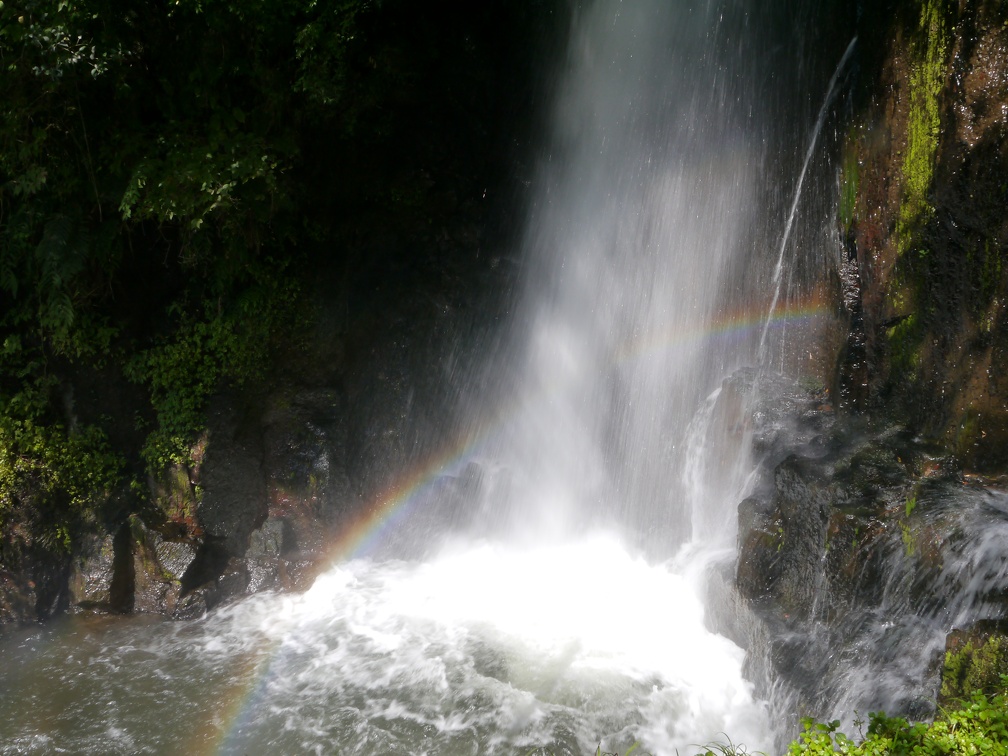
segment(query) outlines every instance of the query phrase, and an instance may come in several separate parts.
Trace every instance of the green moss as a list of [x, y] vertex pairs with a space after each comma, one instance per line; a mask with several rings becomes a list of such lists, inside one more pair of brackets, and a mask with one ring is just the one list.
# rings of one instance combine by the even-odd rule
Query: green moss
[[860, 179], [857, 153], [852, 139], [848, 139], [848, 148], [845, 153], [840, 178], [840, 194], [838, 212], [840, 222], [844, 231], [849, 231], [855, 219], [855, 212]]
[[946, 653], [941, 686], [940, 701], [947, 703], [959, 703], [968, 699], [976, 690], [988, 695], [1008, 695], [1008, 641], [1001, 636], [995, 635], [980, 643], [968, 642], [957, 652], [950, 651]]
[[967, 411], [961, 418], [956, 432], [954, 446], [957, 456], [961, 458], [969, 456], [981, 436], [980, 421], [980, 417], [979, 413], [972, 411]]
[[198, 486], [194, 486], [190, 483], [188, 466], [180, 465], [175, 465], [168, 468], [157, 483], [155, 494], [155, 502], [157, 507], [169, 520], [177, 522], [196, 522], [196, 506], [198, 502], [197, 492]]
[[826, 385], [822, 378], [816, 375], [808, 374], [803, 374], [798, 377], [798, 385], [804, 391], [813, 396], [821, 396], [825, 394], [826, 390]]
[[898, 227], [900, 255], [904, 254], [911, 246], [914, 230], [929, 219], [934, 210], [928, 200], [941, 126], [940, 118], [939, 97], [943, 87], [948, 40], [944, 18], [944, 3], [940, 0], [926, 0], [922, 5], [917, 39], [912, 51], [914, 59], [910, 71], [909, 111], [907, 121], [907, 143], [902, 168], [904, 191]]
[[923, 338], [923, 333], [916, 315], [911, 314], [887, 330], [887, 334], [890, 356], [890, 366], [892, 377], [895, 381], [916, 381], [923, 362], [921, 351]]
[[913, 534], [908, 523], [900, 523], [901, 534], [901, 538], [903, 542], [905, 551], [907, 557], [912, 557], [917, 552], [917, 548]]
[[905, 515], [908, 519], [910, 517], [917, 505], [917, 497], [916, 493], [910, 495], [907, 499], [905, 503]]

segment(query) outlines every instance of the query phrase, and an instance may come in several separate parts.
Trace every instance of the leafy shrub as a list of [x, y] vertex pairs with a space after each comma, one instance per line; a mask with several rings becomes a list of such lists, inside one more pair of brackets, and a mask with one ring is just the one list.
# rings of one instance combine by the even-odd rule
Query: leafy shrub
[[104, 433], [92, 425], [69, 430], [60, 424], [40, 422], [29, 414], [13, 414], [19, 403], [16, 396], [0, 414], [0, 531], [4, 536], [0, 557], [0, 564], [9, 564], [17, 558], [16, 551], [27, 544], [55, 554], [69, 554], [73, 537], [80, 529], [80, 523], [95, 519], [121, 478], [122, 459], [110, 450]]
[[973, 754], [993, 756], [1008, 753], [1008, 699], [1003, 695], [987, 696], [977, 691], [963, 708], [946, 712], [932, 723], [911, 724], [904, 719], [877, 713], [870, 715], [868, 730], [863, 741], [859, 743], [837, 730], [840, 722], [818, 723], [808, 719], [803, 720], [803, 731], [787, 750], [789, 756], [825, 756], [829, 754], [844, 754], [848, 756], [944, 756]]

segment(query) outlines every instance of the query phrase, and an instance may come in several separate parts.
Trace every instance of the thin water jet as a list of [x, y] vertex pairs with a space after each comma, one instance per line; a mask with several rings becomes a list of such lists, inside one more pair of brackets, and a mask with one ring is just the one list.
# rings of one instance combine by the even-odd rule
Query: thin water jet
[[808, 140], [808, 144], [801, 170], [799, 174], [790, 208], [781, 238], [777, 259], [773, 274], [773, 296], [767, 313], [766, 322], [760, 338], [760, 354], [765, 357], [767, 333], [773, 318], [782, 291], [781, 283], [785, 253], [797, 212], [807, 171], [814, 155], [820, 133], [825, 123], [829, 107], [836, 95], [836, 88], [840, 77], [853, 54], [857, 43], [856, 35], [849, 43], [828, 84], [827, 90]]

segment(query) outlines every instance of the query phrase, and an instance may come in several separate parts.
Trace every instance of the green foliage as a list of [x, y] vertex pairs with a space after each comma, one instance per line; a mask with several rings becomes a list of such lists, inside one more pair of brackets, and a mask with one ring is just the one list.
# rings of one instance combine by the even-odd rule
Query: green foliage
[[5, 534], [0, 550], [0, 564], [6, 564], [17, 557], [9, 551], [25, 545], [34, 545], [55, 553], [69, 553], [73, 535], [79, 531], [81, 523], [95, 520], [121, 478], [122, 459], [110, 450], [104, 433], [98, 427], [86, 426], [69, 430], [60, 424], [43, 422], [36, 411], [43, 403], [23, 393], [4, 399], [0, 420], [0, 532]]
[[[313, 0], [308, 3], [308, 18], [297, 34], [295, 40], [295, 52], [298, 64], [295, 88], [317, 104], [328, 107], [344, 103], [354, 80], [348, 73], [353, 64], [351, 52], [362, 43], [361, 22], [381, 3], [355, 0], [324, 3]], [[352, 118], [347, 122], [350, 129], [356, 119]]]
[[[188, 459], [205, 430], [207, 404], [215, 391], [264, 381], [306, 321], [302, 292], [317, 285], [320, 270], [338, 291], [354, 291], [354, 264], [376, 279], [392, 266], [363, 258], [374, 229], [389, 229], [422, 259], [435, 248], [422, 246], [433, 222], [476, 198], [489, 182], [485, 164], [500, 153], [492, 127], [515, 103], [508, 77], [528, 63], [528, 45], [504, 40], [508, 28], [526, 43], [552, 14], [551, 3], [474, 3], [441, 13], [405, 0], [247, 0], [180, 0], [126, 4], [112, 0], [5, 0], [0, 3], [0, 422], [3, 428], [0, 510], [5, 537], [15, 532], [65, 548], [81, 522], [98, 514], [99, 503], [124, 465], [108, 447], [107, 437], [123, 445], [131, 474]], [[108, 403], [142, 425], [147, 441], [134, 437], [126, 423], [90, 416], [90, 426], [73, 418], [73, 390], [100, 382], [119, 387], [125, 377], [145, 389]], [[406, 281], [413, 273], [414, 259], [394, 261]], [[135, 494], [148, 495], [138, 476], [130, 485]]]
[[[53, 386], [82, 366], [101, 366], [113, 355], [132, 379], [148, 387], [157, 421], [144, 453], [152, 466], [183, 457], [202, 426], [205, 400], [224, 381], [240, 383], [260, 374], [298, 308], [297, 283], [271, 256], [294, 235], [302, 220], [290, 216], [288, 172], [297, 154], [297, 105], [289, 83], [295, 78], [294, 40], [306, 19], [302, 2], [267, 0], [253, 3], [179, 2], [166, 5], [146, 4], [127, 12], [109, 0], [23, 0], [0, 5], [0, 292], [0, 387], [7, 456], [19, 464], [5, 469], [4, 508], [10, 515], [22, 502], [62, 497], [77, 508], [82, 489], [69, 449], [83, 454], [80, 464], [98, 466], [104, 452], [99, 429], [69, 432]], [[151, 287], [157, 294], [132, 311], [122, 303], [122, 289]]]
[[148, 387], [158, 424], [149, 436], [142, 454], [150, 470], [158, 473], [170, 464], [191, 463], [191, 452], [205, 427], [204, 411], [208, 398], [226, 381], [239, 386], [259, 378], [266, 369], [268, 358], [278, 339], [291, 333], [300, 322], [297, 282], [284, 276], [281, 267], [264, 267], [257, 270], [260, 280], [251, 285], [226, 310], [218, 303], [207, 303], [201, 318], [183, 313], [169, 335], [148, 349], [139, 352], [124, 366], [127, 377]]
[[848, 756], [897, 756], [902, 754], [918, 756], [950, 756], [954, 754], [1004, 754], [1008, 748], [1008, 699], [1002, 694], [990, 696], [977, 692], [961, 708], [945, 713], [934, 722], [912, 724], [901, 718], [888, 717], [880, 713], [870, 714], [868, 730], [863, 740], [858, 742], [839, 731], [839, 722], [817, 723], [808, 719], [803, 720], [803, 733], [787, 748], [789, 756], [825, 756], [829, 754], [844, 754]]
[[697, 756], [765, 756], [764, 752], [754, 751], [750, 751], [743, 745], [733, 743], [729, 738], [726, 744], [709, 744], [703, 747], [704, 750], [698, 753]]
[[[243, 138], [236, 134], [222, 143], [201, 140], [159, 137], [154, 146], [155, 152], [138, 163], [130, 177], [119, 208], [124, 220], [153, 220], [159, 223], [180, 221], [188, 232], [194, 232], [216, 219], [231, 231], [241, 231], [243, 216], [239, 211], [244, 200], [254, 200], [253, 207], [263, 207], [277, 191], [277, 174], [281, 162], [260, 139]], [[244, 119], [239, 109], [227, 115], [230, 122], [227, 131], [233, 132]]]

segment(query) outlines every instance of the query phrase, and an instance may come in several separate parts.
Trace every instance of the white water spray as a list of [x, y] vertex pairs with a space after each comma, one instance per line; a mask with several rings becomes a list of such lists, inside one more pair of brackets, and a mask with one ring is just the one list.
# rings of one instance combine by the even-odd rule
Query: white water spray
[[[472, 529], [423, 562], [357, 560], [334, 566], [303, 596], [258, 595], [197, 622], [153, 630], [140, 620], [108, 632], [68, 625], [78, 637], [64, 645], [54, 628], [51, 648], [32, 635], [36, 648], [0, 672], [0, 690], [21, 690], [0, 712], [0, 730], [22, 751], [59, 747], [84, 752], [360, 753], [571, 754], [629, 750], [636, 743], [653, 755], [681, 753], [727, 737], [754, 750], [768, 750], [772, 737], [767, 711], [742, 673], [743, 649], [709, 630], [704, 604], [705, 567], [732, 558], [736, 507], [745, 490], [750, 467], [743, 395], [723, 379], [759, 356], [760, 332], [727, 327], [771, 296], [739, 284], [753, 263], [767, 128], [777, 115], [761, 113], [751, 49], [756, 16], [737, 3], [597, 0], [578, 14], [524, 243], [526, 279], [513, 341], [490, 370], [511, 380], [502, 431], [482, 450], [480, 492], [470, 503]], [[52, 679], [72, 699], [95, 704], [39, 717], [37, 702]], [[77, 648], [77, 662], [66, 663], [66, 646]]]
[[[716, 540], [732, 541], [732, 510], [745, 476], [736, 459], [745, 455], [743, 439], [726, 436], [691, 444], [686, 433], [704, 399], [732, 369], [753, 360], [753, 334], [731, 342], [716, 337], [726, 316], [726, 283], [730, 271], [745, 261], [759, 178], [750, 109], [740, 106], [747, 85], [722, 47], [729, 33], [723, 12], [712, 6], [693, 10], [664, 2], [597, 2], [577, 19], [555, 114], [553, 136], [541, 173], [525, 247], [529, 273], [519, 310], [527, 318], [504, 362], [515, 366], [516, 411], [493, 453], [495, 469], [508, 478], [509, 499], [495, 503], [494, 512], [507, 512], [510, 528], [552, 539], [594, 525], [615, 526], [657, 556], [668, 556], [691, 538], [693, 515], [724, 525]], [[691, 452], [709, 456], [684, 479]], [[717, 486], [696, 476], [718, 469]], [[748, 293], [735, 291], [736, 307], [745, 307]]]

